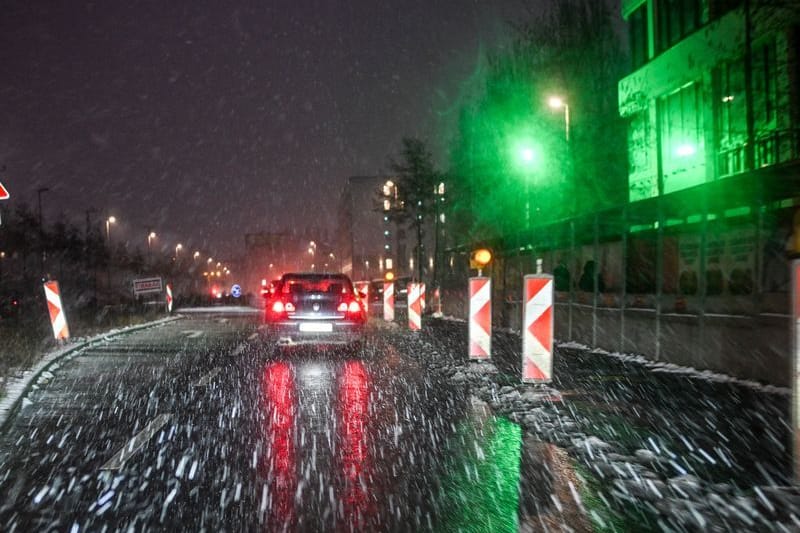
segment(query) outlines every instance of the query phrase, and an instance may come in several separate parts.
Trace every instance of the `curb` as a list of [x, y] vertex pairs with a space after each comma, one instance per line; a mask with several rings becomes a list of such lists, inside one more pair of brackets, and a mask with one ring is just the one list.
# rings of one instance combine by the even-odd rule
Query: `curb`
[[152, 328], [185, 318], [181, 314], [137, 325], [108, 331], [71, 345], [56, 350], [47, 354], [36, 364], [31, 369], [24, 371], [21, 378], [10, 380], [6, 383], [6, 395], [0, 401], [0, 432], [5, 432], [7, 426], [13, 415], [18, 411], [21, 401], [30, 390], [33, 383], [54, 364], [72, 354], [90, 347], [101, 342], [142, 330]]

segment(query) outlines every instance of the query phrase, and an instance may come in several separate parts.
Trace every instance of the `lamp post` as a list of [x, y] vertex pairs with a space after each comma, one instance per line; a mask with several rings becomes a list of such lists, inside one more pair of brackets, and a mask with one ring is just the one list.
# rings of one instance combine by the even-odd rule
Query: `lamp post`
[[151, 263], [152, 263], [152, 242], [157, 236], [157, 234], [153, 231], [149, 231], [147, 236], [148, 252], [148, 257]]
[[533, 166], [535, 165], [536, 159], [536, 152], [532, 146], [525, 145], [520, 148], [518, 156], [521, 165], [529, 174], [526, 173], [524, 180], [525, 209], [524, 216], [526, 230], [530, 229], [531, 219], [530, 192], [530, 184]]
[[178, 243], [175, 248], [175, 252], [176, 262], [178, 257], [180, 250], [184, 249], [183, 248], [183, 245], [180, 243]]
[[50, 191], [49, 187], [42, 187], [37, 189], [38, 209], [38, 222], [39, 228], [40, 250], [40, 272], [44, 280], [45, 270], [44, 266], [46, 254], [45, 250], [44, 241], [43, 221], [42, 200], [42, 194]]
[[570, 119], [569, 106], [566, 101], [562, 98], [557, 96], [551, 96], [548, 100], [548, 105], [553, 109], [564, 109], [565, 131], [565, 138], [568, 143], [570, 139]]
[[113, 216], [109, 216], [106, 221], [107, 242], [110, 248], [111, 243], [110, 236], [110, 226], [116, 223], [117, 221], [115, 217]]
[[112, 292], [112, 249], [110, 235], [110, 229], [111, 225], [116, 223], [116, 219], [113, 215], [106, 218], [106, 229], [108, 252], [108, 262], [107, 266], [108, 286], [109, 292]]

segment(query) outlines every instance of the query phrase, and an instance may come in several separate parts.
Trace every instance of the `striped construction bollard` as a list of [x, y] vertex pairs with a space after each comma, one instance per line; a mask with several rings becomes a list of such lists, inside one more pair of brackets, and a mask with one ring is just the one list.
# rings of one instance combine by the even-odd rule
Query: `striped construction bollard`
[[421, 313], [419, 314], [424, 314], [424, 313], [426, 309], [426, 285], [425, 283], [421, 283], [419, 284], [420, 288], [420, 305]]
[[171, 313], [173, 308], [173, 297], [171, 284], [166, 284], [166, 307], [167, 313]]
[[795, 484], [800, 480], [800, 258], [791, 262], [792, 310], [791, 335], [792, 341], [792, 400], [791, 404], [793, 432], [793, 463]]
[[353, 283], [358, 294], [358, 297], [362, 299], [368, 303], [369, 301], [369, 288], [370, 284], [369, 281], [358, 281]]
[[60, 289], [57, 281], [49, 281], [44, 283], [44, 289], [54, 336], [57, 341], [68, 340], [70, 336], [67, 320], [63, 307], [60, 295]]
[[383, 299], [383, 313], [385, 321], [394, 321], [394, 282], [384, 282]]
[[443, 315], [442, 311], [441, 290], [438, 286], [433, 292], [433, 310], [434, 308], [433, 316], [437, 318], [442, 317]]
[[553, 309], [554, 285], [552, 275], [544, 274], [524, 275], [523, 297], [522, 382], [527, 383], [545, 383], [552, 381], [553, 339]]
[[469, 278], [469, 358], [477, 360], [488, 360], [491, 356], [491, 278], [479, 276]]
[[422, 312], [421, 301], [421, 284], [412, 282], [408, 284], [407, 300], [408, 310], [408, 319], [409, 329], [412, 331], [417, 331], [421, 329], [421, 316]]

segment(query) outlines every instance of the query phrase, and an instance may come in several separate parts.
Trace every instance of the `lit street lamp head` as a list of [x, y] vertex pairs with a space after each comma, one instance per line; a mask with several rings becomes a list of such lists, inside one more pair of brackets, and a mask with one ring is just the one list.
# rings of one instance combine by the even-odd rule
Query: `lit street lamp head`
[[555, 109], [559, 109], [564, 108], [565, 104], [564, 100], [560, 97], [556, 96], [553, 96], [548, 99], [548, 104], [551, 108]]

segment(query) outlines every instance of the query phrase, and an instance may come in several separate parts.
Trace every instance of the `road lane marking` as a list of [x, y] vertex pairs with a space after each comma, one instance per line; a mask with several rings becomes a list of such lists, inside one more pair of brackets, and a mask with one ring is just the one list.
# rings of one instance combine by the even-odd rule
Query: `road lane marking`
[[186, 330], [182, 332], [182, 334], [187, 336], [187, 338], [198, 338], [200, 337], [205, 333], [201, 330]]
[[204, 387], [209, 385], [214, 378], [218, 375], [222, 368], [217, 367], [212, 370], [200, 378], [193, 385], [193, 387]]
[[259, 333], [257, 332], [253, 333], [248, 337], [248, 340], [254, 340], [259, 337]]
[[101, 468], [101, 470], [118, 470], [122, 467], [126, 460], [137, 453], [144, 445], [151, 438], [165, 425], [171, 420], [173, 414], [161, 414], [150, 422], [137, 434], [131, 438], [125, 446], [121, 449], [107, 462]]
[[237, 356], [241, 354], [245, 351], [246, 347], [246, 343], [241, 343], [232, 351], [232, 355]]

